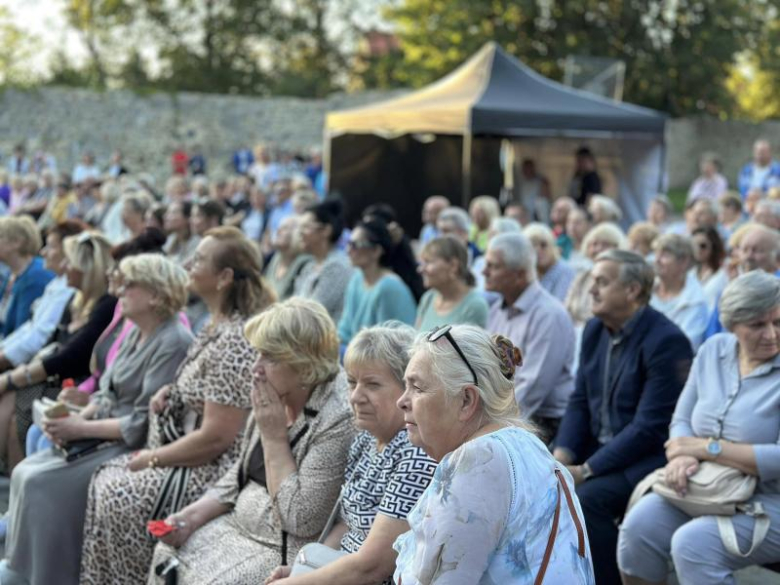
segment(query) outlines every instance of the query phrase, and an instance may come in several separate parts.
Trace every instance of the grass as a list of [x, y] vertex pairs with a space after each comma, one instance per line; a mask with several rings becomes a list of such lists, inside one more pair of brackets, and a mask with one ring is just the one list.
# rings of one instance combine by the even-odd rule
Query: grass
[[684, 189], [669, 189], [667, 192], [667, 196], [668, 196], [673, 206], [674, 210], [676, 214], [682, 214], [684, 210], [687, 196], [687, 191]]

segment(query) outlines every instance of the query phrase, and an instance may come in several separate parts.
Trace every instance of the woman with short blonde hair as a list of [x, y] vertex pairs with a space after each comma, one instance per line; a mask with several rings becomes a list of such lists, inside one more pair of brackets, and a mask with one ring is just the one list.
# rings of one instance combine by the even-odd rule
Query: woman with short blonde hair
[[563, 302], [575, 277], [575, 272], [561, 256], [560, 251], [556, 244], [556, 239], [553, 232], [547, 225], [539, 223], [531, 223], [524, 228], [523, 232], [530, 241], [536, 253], [536, 268], [539, 284], [555, 297]]
[[[10, 268], [10, 273], [5, 281], [0, 284], [0, 288], [4, 309], [4, 319], [0, 325], [0, 336], [7, 337], [30, 318], [34, 301], [42, 295], [46, 286], [54, 277], [54, 273], [44, 267], [43, 259], [39, 255], [42, 244], [40, 235], [36, 224], [29, 216], [7, 216], [0, 218], [0, 261]], [[13, 280], [9, 296], [4, 297], [12, 278]]]
[[187, 298], [187, 287], [188, 279], [186, 271], [174, 262], [159, 254], [146, 253], [125, 258], [119, 263], [119, 269], [124, 286], [131, 284], [144, 286], [155, 294], [154, 306], [157, 313], [163, 317], [170, 317], [177, 313], [185, 305]]
[[487, 248], [489, 237], [489, 231], [492, 221], [501, 216], [501, 210], [498, 202], [495, 197], [488, 195], [483, 195], [474, 198], [469, 205], [469, 215], [472, 221], [471, 230], [469, 238], [479, 250], [484, 252]]
[[[250, 321], [245, 328], [246, 336], [259, 354], [254, 366], [253, 415], [248, 422], [240, 456], [230, 471], [198, 500], [166, 520], [175, 528], [156, 548], [152, 567], [166, 567], [172, 556], [178, 559], [178, 585], [204, 585], [208, 583], [262, 583], [277, 565], [289, 565], [302, 545], [315, 539], [323, 529], [338, 496], [353, 434], [353, 423], [346, 397], [348, 393], [346, 378], [338, 365], [338, 339], [335, 325], [324, 307], [315, 301], [301, 298], [292, 298], [270, 307]], [[152, 576], [149, 583], [163, 582]]]

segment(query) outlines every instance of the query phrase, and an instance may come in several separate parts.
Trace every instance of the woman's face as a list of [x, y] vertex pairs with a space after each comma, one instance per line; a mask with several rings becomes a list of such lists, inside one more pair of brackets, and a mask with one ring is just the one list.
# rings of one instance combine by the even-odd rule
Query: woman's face
[[472, 219], [477, 226], [481, 230], [486, 230], [489, 226], [489, 222], [488, 217], [482, 207], [476, 206], [471, 212]]
[[419, 351], [412, 356], [405, 373], [405, 391], [396, 404], [403, 412], [403, 416], [411, 443], [422, 448], [434, 459], [439, 461], [448, 453], [460, 446], [461, 439], [458, 435], [458, 431], [461, 427], [459, 419], [458, 399], [447, 396], [441, 383], [433, 375], [430, 358], [427, 353]]
[[537, 258], [537, 267], [541, 269], [545, 270], [552, 266], [556, 261], [553, 249], [549, 242], [542, 238], [536, 237], [532, 237], [530, 240], [536, 252]]
[[207, 230], [215, 226], [203, 212], [198, 205], [193, 206], [191, 216], [189, 221], [192, 232], [201, 237]]
[[292, 245], [296, 229], [298, 229], [296, 217], [292, 216], [282, 221], [273, 238], [272, 244], [275, 249], [281, 251], [288, 251]]
[[369, 362], [352, 366], [347, 369], [347, 377], [350, 391], [349, 398], [353, 411], [357, 427], [370, 433], [377, 439], [386, 444], [404, 427], [404, 419], [403, 412], [395, 405], [404, 391], [403, 385], [397, 380], [390, 369], [386, 364], [377, 362]]
[[154, 305], [155, 294], [147, 287], [138, 283], [122, 278], [117, 289], [122, 315], [132, 321], [136, 321], [140, 318], [146, 317], [153, 313], [155, 308]]
[[582, 213], [569, 213], [566, 225], [566, 233], [576, 242], [582, 242], [590, 226], [586, 216]]
[[712, 249], [710, 241], [705, 235], [700, 233], [693, 236], [692, 241], [695, 261], [700, 264], [704, 264], [708, 262], [712, 253]]
[[45, 262], [45, 268], [56, 273], [59, 276], [64, 274], [62, 265], [64, 257], [63, 252], [62, 242], [58, 234], [54, 233], [50, 233], [46, 238], [46, 243], [42, 251], [42, 255]]
[[425, 252], [421, 255], [421, 259], [418, 269], [423, 279], [423, 283], [426, 288], [430, 288], [437, 289], [453, 282], [457, 277], [457, 260], [448, 261], [435, 254], [429, 252]]
[[744, 353], [750, 360], [764, 362], [774, 359], [780, 352], [780, 305], [771, 311], [751, 321], [734, 325], [732, 333], [737, 337], [739, 345], [739, 351]]
[[353, 231], [347, 244], [347, 250], [349, 258], [353, 266], [360, 269], [365, 269], [378, 265], [381, 252], [378, 246], [370, 241], [369, 236], [366, 230], [362, 228], [358, 228]]
[[170, 204], [164, 216], [164, 228], [166, 232], [170, 234], [185, 231], [188, 227], [188, 219], [184, 214], [180, 203], [177, 202]]
[[656, 254], [654, 264], [656, 273], [661, 281], [670, 283], [674, 282], [678, 282], [685, 279], [688, 266], [688, 262], [684, 259], [679, 258], [669, 251], [661, 250]]
[[66, 275], [68, 287], [69, 286], [80, 290], [82, 285], [84, 273], [80, 270], [71, 264], [66, 255], [63, 254], [61, 265], [61, 273]]
[[298, 227], [299, 232], [303, 249], [307, 252], [311, 252], [321, 244], [326, 237], [326, 233], [325, 226], [319, 222], [313, 213], [307, 211], [302, 217]]
[[200, 296], [207, 297], [211, 297], [219, 290], [220, 282], [220, 276], [215, 264], [214, 259], [221, 245], [219, 241], [210, 236], [203, 239], [198, 245], [195, 252], [187, 265], [189, 280], [189, 289], [194, 293]]
[[125, 226], [134, 234], [140, 233], [144, 227], [144, 219], [143, 215], [139, 213], [129, 205], [127, 204], [123, 206], [121, 218]]
[[0, 261], [7, 263], [19, 255], [19, 243], [5, 237], [0, 237]]
[[586, 252], [587, 257], [591, 260], [595, 260], [598, 255], [606, 250], [615, 249], [617, 246], [612, 242], [604, 239], [596, 238], [589, 242]]
[[253, 367], [253, 373], [256, 380], [270, 385], [278, 394], [282, 402], [287, 405], [305, 403], [309, 390], [303, 386], [299, 372], [288, 364], [278, 362], [264, 355], [260, 354]]

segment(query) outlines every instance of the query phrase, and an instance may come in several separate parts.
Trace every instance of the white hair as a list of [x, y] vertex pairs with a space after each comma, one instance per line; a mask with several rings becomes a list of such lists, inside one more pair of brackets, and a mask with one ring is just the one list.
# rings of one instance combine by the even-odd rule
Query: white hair
[[600, 209], [605, 218], [605, 221], [618, 222], [622, 219], [622, 212], [617, 204], [609, 197], [602, 195], [593, 195], [590, 200], [589, 206], [594, 206]]
[[775, 276], [760, 270], [754, 270], [736, 278], [726, 286], [720, 300], [719, 309], [721, 321], [725, 328], [732, 332], [735, 325], [751, 321], [773, 310], [780, 305], [780, 280]]
[[514, 270], [525, 270], [528, 280], [536, 280], [537, 276], [536, 269], [536, 253], [529, 239], [522, 233], [504, 233], [496, 236], [489, 242], [488, 249], [501, 254], [502, 259], [507, 268]]
[[[454, 325], [450, 333], [476, 374], [478, 390], [486, 423], [499, 423], [531, 429], [532, 427], [521, 421], [520, 414], [514, 391], [513, 372], [507, 376], [501, 371], [505, 369], [495, 340], [482, 328], [471, 325]], [[462, 359], [449, 341], [443, 338], [434, 343], [427, 340], [429, 333], [423, 333], [417, 337], [410, 351], [411, 357], [421, 351], [430, 358], [431, 372], [443, 388], [448, 397], [453, 397], [465, 386], [474, 384], [474, 377]]]
[[468, 233], [471, 225], [471, 221], [467, 212], [461, 208], [452, 206], [445, 209], [440, 213], [437, 219], [437, 225], [440, 222], [449, 222], [453, 223], [456, 229], [463, 232]]
[[516, 219], [509, 217], [499, 217], [491, 220], [490, 231], [494, 232], [496, 235], [506, 233], [518, 233], [522, 232], [522, 227]]

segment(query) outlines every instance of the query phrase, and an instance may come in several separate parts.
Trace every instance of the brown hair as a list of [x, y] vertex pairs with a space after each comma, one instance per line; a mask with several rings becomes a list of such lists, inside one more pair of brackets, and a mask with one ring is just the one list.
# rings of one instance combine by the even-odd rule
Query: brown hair
[[214, 256], [215, 270], [220, 271], [227, 269], [233, 270], [233, 282], [223, 302], [222, 310], [224, 314], [229, 315], [237, 312], [246, 319], [258, 313], [276, 301], [276, 295], [261, 276], [262, 266], [262, 260], [258, 250], [246, 236], [236, 227], [223, 226], [210, 229], [205, 233], [205, 237], [211, 237], [220, 242], [220, 246]]
[[422, 254], [430, 254], [448, 262], [454, 260], [458, 260], [458, 277], [470, 287], [475, 286], [475, 278], [468, 266], [468, 252], [465, 245], [459, 240], [453, 236], [445, 235], [434, 239], [427, 243], [422, 250]]

